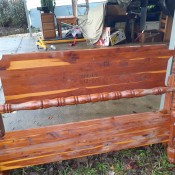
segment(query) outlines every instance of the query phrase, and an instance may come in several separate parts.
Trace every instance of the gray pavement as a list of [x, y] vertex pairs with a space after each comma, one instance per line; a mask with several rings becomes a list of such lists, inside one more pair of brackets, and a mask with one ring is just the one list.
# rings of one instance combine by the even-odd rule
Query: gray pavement
[[0, 51], [2, 54], [6, 54], [17, 53], [18, 49], [23, 38], [19, 37], [13, 38], [4, 37], [0, 38]]
[[[11, 114], [5, 114], [3, 115], [6, 131], [18, 130], [37, 127], [51, 125], [59, 124], [84, 120], [87, 120], [95, 118], [101, 118], [110, 116], [114, 116], [133, 113], [152, 111], [156, 111], [159, 107], [160, 100], [160, 96], [153, 97], [151, 96], [141, 98], [133, 99], [126, 99], [115, 101], [111, 101], [91, 104], [87, 104], [74, 106], [67, 106], [63, 107], [46, 109], [42, 110], [28, 111], [21, 111], [15, 112]], [[26, 36], [14, 37], [15, 36], [11, 37], [0, 38], [0, 54], [9, 54], [31, 52], [38, 52], [36, 45], [35, 47], [35, 42], [38, 37], [30, 38]], [[63, 45], [63, 44], [56, 46], [58, 50], [63, 49], [80, 49], [81, 46], [86, 47], [86, 43], [80, 44], [72, 48], [67, 46], [68, 44]], [[2, 104], [4, 100], [3, 95], [3, 90], [1, 87], [0, 94], [0, 103]]]
[[28, 37], [24, 36], [25, 37], [20, 36], [14, 37], [14, 36], [12, 37], [4, 37], [0, 38], [0, 53], [3, 54], [13, 54], [18, 53], [33, 52], [37, 52], [37, 49], [35, 45], [36, 38], [35, 37], [33, 38]]

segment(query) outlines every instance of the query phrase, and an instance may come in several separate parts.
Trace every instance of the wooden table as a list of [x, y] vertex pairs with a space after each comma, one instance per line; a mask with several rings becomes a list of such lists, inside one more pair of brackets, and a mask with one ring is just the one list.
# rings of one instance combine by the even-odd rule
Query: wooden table
[[58, 29], [58, 33], [61, 38], [62, 38], [62, 32], [61, 27], [61, 23], [65, 23], [73, 25], [76, 25], [76, 17], [74, 16], [67, 16], [63, 17], [57, 17]]

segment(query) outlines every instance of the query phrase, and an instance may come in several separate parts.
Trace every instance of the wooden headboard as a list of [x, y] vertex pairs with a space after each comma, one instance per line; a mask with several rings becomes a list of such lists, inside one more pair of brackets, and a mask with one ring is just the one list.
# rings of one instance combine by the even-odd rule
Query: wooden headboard
[[148, 46], [120, 47], [115, 47], [99, 49], [68, 51], [49, 52], [41, 53], [30, 53], [10, 55], [4, 55], [0, 63], [0, 74], [5, 95], [6, 103], [20, 103], [32, 100], [38, 100], [72, 96], [73, 95], [83, 95], [102, 92], [108, 92], [144, 88], [152, 88], [162, 86], [164, 85], [168, 59], [172, 56], [174, 51], [169, 51], [166, 45], [150, 45]]

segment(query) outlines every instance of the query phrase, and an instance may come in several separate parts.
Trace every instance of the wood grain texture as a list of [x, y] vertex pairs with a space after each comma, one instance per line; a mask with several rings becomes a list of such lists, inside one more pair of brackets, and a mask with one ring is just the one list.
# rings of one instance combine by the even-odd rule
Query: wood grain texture
[[153, 45], [149, 46], [121, 47], [114, 47], [102, 49], [93, 49], [70, 51], [65, 51], [41, 53], [20, 54], [14, 55], [4, 55], [0, 63], [0, 77], [1, 77], [5, 95], [6, 103], [20, 103], [33, 100], [40, 100], [73, 96], [86, 95], [96, 93], [119, 91], [134, 89], [146, 89], [162, 86], [163, 88], [165, 78], [167, 63], [170, 56], [172, 56], [175, 51], [169, 51], [165, 45]]
[[5, 134], [5, 130], [2, 116], [0, 113], [0, 138], [2, 138]]
[[[164, 105], [163, 110], [168, 112], [169, 114], [171, 112], [172, 102], [173, 97], [172, 99], [173, 93], [166, 93], [165, 96]], [[169, 74], [167, 86], [170, 87], [172, 87], [173, 89], [174, 76], [172, 73], [170, 76]]]
[[[168, 159], [170, 163], [171, 161], [171, 163], [175, 164], [175, 94], [174, 91], [171, 95], [171, 119], [170, 130], [169, 143], [167, 151], [168, 155]], [[169, 83], [171, 87], [175, 87], [175, 64], [173, 59], [173, 63], [172, 70], [170, 78]]]
[[[7, 104], [0, 106], [0, 112], [11, 112], [15, 110], [45, 108], [53, 106], [59, 106], [70, 105], [126, 98], [138, 97], [153, 94], [155, 95], [174, 91], [175, 86], [165, 87], [164, 83], [168, 58], [175, 54], [175, 51], [169, 51], [165, 45], [125, 47], [86, 50], [23, 54], [13, 55], [4, 55], [0, 63], [0, 77], [1, 77]], [[51, 126], [35, 129], [31, 129], [20, 131], [8, 132], [5, 136], [0, 139], [0, 171], [4, 171], [12, 169], [57, 161], [70, 159], [124, 149], [136, 147], [163, 142], [169, 142], [168, 154], [171, 161], [174, 157], [174, 144], [175, 128], [173, 128], [175, 114], [167, 112], [157, 112], [136, 114], [98, 119], [87, 121]], [[171, 131], [169, 128], [171, 124]]]
[[93, 103], [102, 101], [115, 100], [121, 99], [124, 98], [130, 98], [141, 97], [149, 95], [161, 95], [165, 93], [175, 92], [175, 86], [174, 88], [168, 87], [157, 87], [159, 88], [147, 89], [139, 89], [122, 91], [108, 92], [99, 93], [86, 95], [75, 96], [58, 98], [52, 99], [48, 99], [37, 101], [31, 101], [23, 103], [15, 104], [8, 104], [0, 105], [0, 113], [10, 113], [14, 111], [25, 110], [31, 110], [42, 109], [46, 108], [64, 106], [69, 105], [73, 105], [89, 103]]
[[35, 129], [31, 129], [20, 131], [8, 132], [3, 139], [0, 140], [0, 171], [8, 170], [28, 166], [63, 160], [75, 158], [97, 154], [124, 149], [158, 143], [161, 142], [167, 142], [169, 138], [170, 115], [158, 112], [153, 113], [146, 113], [136, 114], [98, 119], [88, 121], [84, 121], [76, 123], [72, 123], [55, 126], [50, 126], [42, 128]]

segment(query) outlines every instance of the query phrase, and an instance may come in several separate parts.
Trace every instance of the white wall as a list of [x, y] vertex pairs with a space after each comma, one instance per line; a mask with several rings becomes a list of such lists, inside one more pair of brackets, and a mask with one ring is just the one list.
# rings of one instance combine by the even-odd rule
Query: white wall
[[[57, 6], [64, 5], [70, 5], [71, 4], [71, 0], [56, 0], [56, 4]], [[94, 2], [102, 2], [106, 0], [89, 0], [89, 3]], [[85, 0], [78, 0], [78, 4], [86, 3], [85, 2]]]
[[26, 0], [27, 2], [27, 6], [28, 10], [38, 7], [40, 7], [41, 6], [40, 1], [41, 0]]
[[[29, 11], [31, 9], [34, 8], [42, 6], [40, 4], [40, 0], [27, 0], [27, 7]], [[69, 0], [56, 0], [56, 6], [67, 5], [71, 5], [71, 2], [73, 1]], [[92, 2], [102, 2], [106, 0], [89, 0], [90, 4]], [[81, 3], [85, 3], [85, 0], [78, 0], [78, 4]]]

